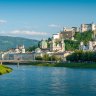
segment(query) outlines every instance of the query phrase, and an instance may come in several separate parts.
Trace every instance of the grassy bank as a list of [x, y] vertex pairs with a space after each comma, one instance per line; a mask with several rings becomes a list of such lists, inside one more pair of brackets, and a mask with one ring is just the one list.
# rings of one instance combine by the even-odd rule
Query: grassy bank
[[32, 65], [37, 66], [43, 66], [56, 67], [63, 67], [76, 68], [96, 68], [96, 63], [57, 63], [53, 64], [49, 63], [31, 63]]
[[0, 65], [0, 75], [8, 73], [12, 71], [12, 69], [6, 66], [2, 65]]

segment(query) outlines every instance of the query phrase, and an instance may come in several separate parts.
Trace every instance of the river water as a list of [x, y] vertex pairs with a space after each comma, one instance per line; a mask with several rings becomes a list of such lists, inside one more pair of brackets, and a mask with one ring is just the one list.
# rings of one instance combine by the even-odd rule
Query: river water
[[96, 96], [96, 69], [75, 69], [71, 68], [55, 67], [39, 67], [33, 66], [27, 65], [29, 66], [24, 65], [24, 66], [22, 65], [18, 67], [16, 65], [12, 65], [9, 67], [13, 68], [13, 72], [0, 76], [0, 96]]

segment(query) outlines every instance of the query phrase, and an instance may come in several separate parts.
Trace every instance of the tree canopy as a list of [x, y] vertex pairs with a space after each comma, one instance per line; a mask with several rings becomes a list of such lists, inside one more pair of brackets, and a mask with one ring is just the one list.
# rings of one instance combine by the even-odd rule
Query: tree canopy
[[65, 44], [65, 50], [69, 50], [73, 51], [74, 50], [79, 49], [79, 44], [81, 44], [77, 41], [69, 40], [64, 40]]
[[76, 62], [83, 61], [81, 62], [86, 61], [91, 61], [96, 62], [96, 52], [88, 51], [83, 51], [79, 50], [77, 51], [76, 51], [70, 55], [66, 57], [68, 58], [65, 58], [69, 61], [74, 61]]
[[93, 38], [92, 39], [93, 32], [91, 31], [87, 31], [85, 32], [81, 32], [83, 33], [79, 32], [75, 33], [74, 37], [75, 39], [76, 40], [80, 42], [83, 41], [85, 45], [87, 43], [89, 42], [87, 41], [91, 41]]
[[83, 44], [87, 45], [88, 42], [93, 40], [93, 36], [92, 38], [93, 32], [91, 31], [87, 31], [89, 32], [81, 32], [83, 33], [77, 32], [75, 33], [74, 38], [76, 40], [65, 40], [65, 49], [67, 50], [71, 50], [71, 51], [79, 49], [79, 46], [81, 41], [85, 43]]

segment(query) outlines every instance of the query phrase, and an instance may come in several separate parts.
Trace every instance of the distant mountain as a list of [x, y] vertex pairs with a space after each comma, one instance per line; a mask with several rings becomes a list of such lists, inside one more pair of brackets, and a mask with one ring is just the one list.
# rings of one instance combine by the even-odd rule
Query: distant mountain
[[24, 43], [25, 48], [29, 48], [28, 47], [36, 45], [37, 46], [39, 41], [37, 40], [28, 39], [19, 37], [3, 36], [0, 36], [0, 50], [7, 50], [11, 48], [16, 48], [17, 45], [23, 45]]

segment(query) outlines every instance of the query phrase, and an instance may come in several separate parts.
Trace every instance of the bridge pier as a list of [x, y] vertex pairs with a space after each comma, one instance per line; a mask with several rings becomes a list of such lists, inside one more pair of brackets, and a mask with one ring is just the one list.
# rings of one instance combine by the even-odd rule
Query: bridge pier
[[17, 64], [17, 67], [19, 67], [19, 61]]

